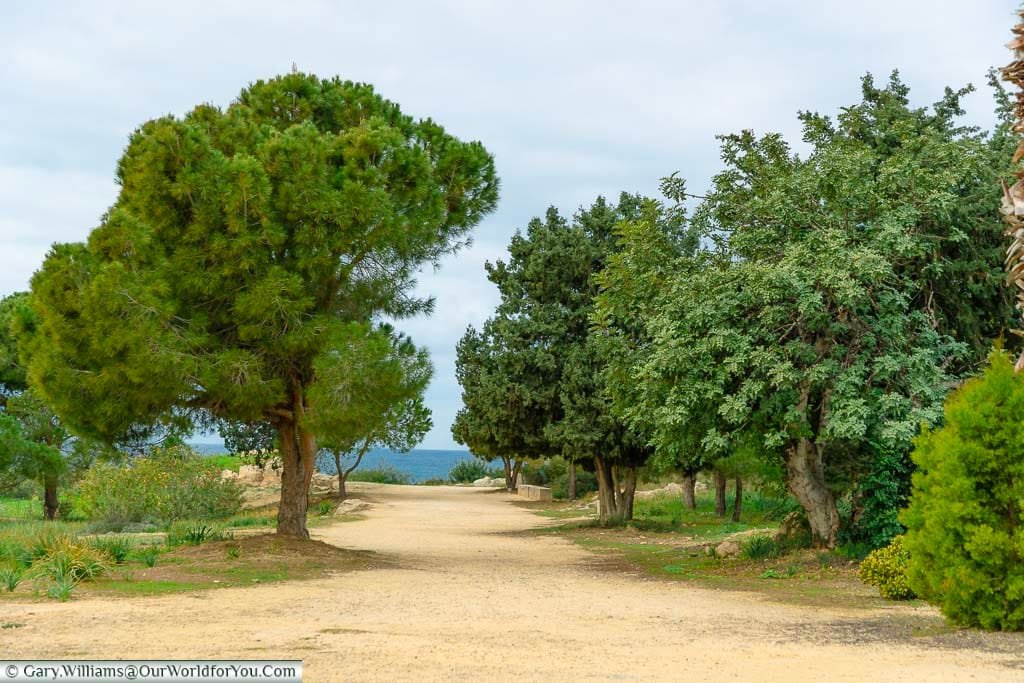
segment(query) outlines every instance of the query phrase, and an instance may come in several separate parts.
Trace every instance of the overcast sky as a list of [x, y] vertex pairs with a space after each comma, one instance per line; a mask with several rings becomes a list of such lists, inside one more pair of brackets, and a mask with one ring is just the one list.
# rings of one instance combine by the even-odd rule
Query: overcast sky
[[500, 258], [513, 232], [551, 204], [568, 214], [600, 194], [615, 196], [622, 190], [654, 194], [659, 178], [678, 170], [699, 193], [720, 166], [715, 135], [745, 129], [781, 132], [798, 142], [797, 110], [831, 113], [858, 100], [859, 78], [869, 70], [881, 80], [898, 67], [917, 104], [935, 102], [945, 85], [976, 84], [980, 91], [968, 101], [968, 121], [988, 126], [993, 117], [985, 70], [1010, 61], [1005, 48], [1017, 3], [1006, 0], [832, 0], [609, 2], [320, 2], [189, 2], [2, 3], [0, 17], [0, 295], [25, 288], [52, 242], [83, 240], [116, 195], [112, 174], [130, 132], [143, 121], [169, 113], [180, 115], [202, 101], [224, 106], [249, 82], [290, 70], [293, 61], [302, 71], [368, 82], [414, 117], [431, 116], [462, 139], [480, 139], [495, 156], [503, 187], [499, 209], [476, 228], [474, 245], [421, 278], [421, 289], [438, 299], [434, 316], [399, 325], [432, 352], [437, 375], [427, 394], [435, 425], [422, 447], [455, 448], [448, 428], [461, 401], [454, 375], [454, 345], [469, 324], [480, 326], [496, 303], [496, 292], [484, 276], [483, 262]]

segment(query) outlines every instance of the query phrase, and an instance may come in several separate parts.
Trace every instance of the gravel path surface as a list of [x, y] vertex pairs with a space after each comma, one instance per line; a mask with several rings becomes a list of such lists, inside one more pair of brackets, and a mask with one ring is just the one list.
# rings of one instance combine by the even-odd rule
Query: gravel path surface
[[875, 612], [833, 610], [777, 604], [750, 594], [716, 591], [601, 569], [601, 559], [561, 538], [511, 534], [549, 522], [515, 505], [508, 494], [472, 488], [354, 485], [351, 495], [374, 503], [364, 519], [317, 529], [314, 537], [341, 547], [378, 551], [385, 567], [313, 580], [152, 597], [6, 603], [0, 621], [23, 623], [21, 628], [0, 630], [0, 658], [302, 658], [307, 681], [537, 680], [808, 681], [1024, 681], [1024, 654], [1015, 635], [1004, 647], [935, 645], [873, 637], [874, 625], [899, 611], [930, 611], [923, 607], [897, 606]]

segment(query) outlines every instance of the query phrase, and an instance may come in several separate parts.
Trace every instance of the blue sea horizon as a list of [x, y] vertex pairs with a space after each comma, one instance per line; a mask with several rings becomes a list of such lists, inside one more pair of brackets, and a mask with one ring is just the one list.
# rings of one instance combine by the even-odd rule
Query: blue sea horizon
[[[475, 457], [467, 450], [414, 449], [406, 453], [400, 453], [387, 449], [380, 448], [370, 450], [364, 457], [359, 469], [361, 470], [391, 467], [408, 475], [413, 484], [432, 479], [445, 479], [452, 467], [460, 461], [471, 460]], [[219, 455], [229, 453], [221, 443], [190, 443], [189, 445], [203, 455]], [[336, 474], [333, 459], [320, 457], [317, 464], [320, 471], [326, 474]]]

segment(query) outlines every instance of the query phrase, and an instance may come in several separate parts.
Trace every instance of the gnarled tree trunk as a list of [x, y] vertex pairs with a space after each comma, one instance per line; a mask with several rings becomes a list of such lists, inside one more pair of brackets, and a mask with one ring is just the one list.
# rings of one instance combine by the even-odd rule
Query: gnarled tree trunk
[[636, 467], [616, 466], [600, 456], [595, 456], [595, 472], [598, 482], [599, 510], [599, 520], [604, 523], [632, 520], [637, 479], [636, 472]]
[[834, 497], [825, 482], [821, 450], [811, 439], [804, 438], [797, 441], [786, 453], [787, 486], [800, 503], [806, 514], [810, 525], [814, 544], [821, 547], [832, 548], [836, 547], [839, 524], [839, 517]]
[[684, 473], [682, 481], [682, 498], [685, 509], [693, 510], [696, 508], [695, 495], [696, 473]]

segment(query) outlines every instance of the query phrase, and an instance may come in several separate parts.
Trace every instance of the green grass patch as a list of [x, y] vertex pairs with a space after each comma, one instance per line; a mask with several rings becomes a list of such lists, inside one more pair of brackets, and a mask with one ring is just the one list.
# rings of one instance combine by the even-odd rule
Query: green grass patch
[[216, 465], [219, 471], [228, 470], [237, 473], [240, 467], [243, 463], [237, 455], [229, 454], [222, 454], [218, 455], [213, 455], [205, 456], [205, 461]]

